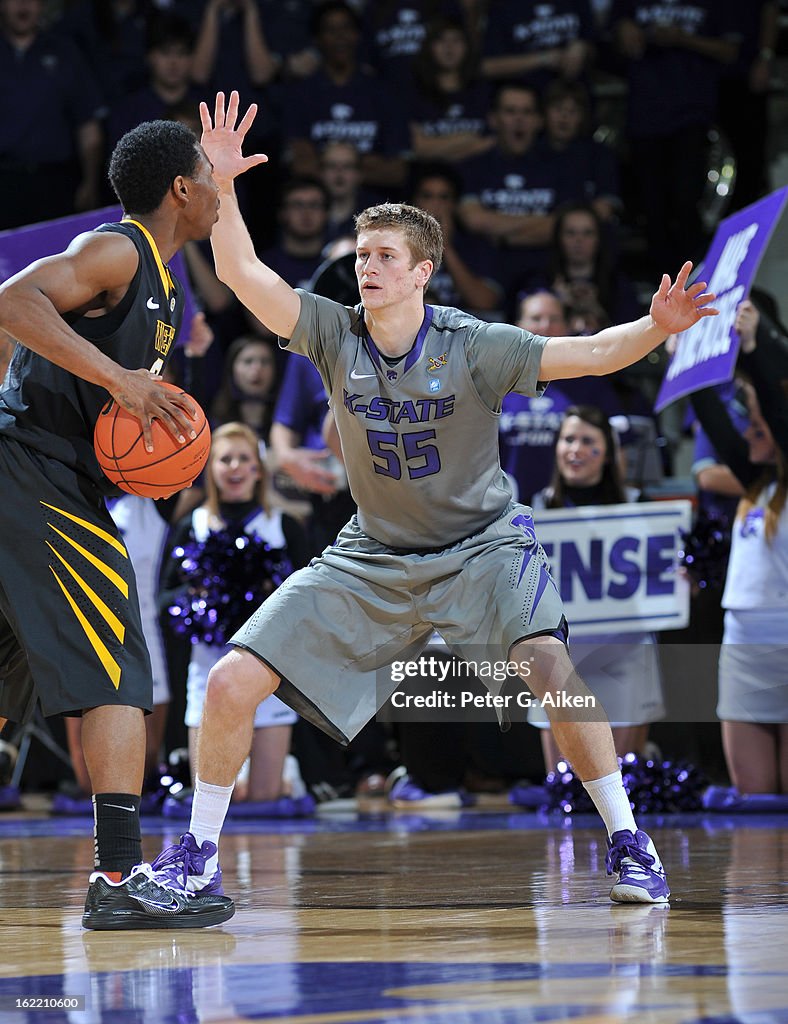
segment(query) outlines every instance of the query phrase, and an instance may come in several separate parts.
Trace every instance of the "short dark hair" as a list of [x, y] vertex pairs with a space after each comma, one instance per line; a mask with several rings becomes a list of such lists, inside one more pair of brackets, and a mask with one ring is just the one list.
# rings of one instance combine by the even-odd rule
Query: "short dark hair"
[[572, 99], [582, 110], [585, 116], [589, 116], [591, 103], [588, 90], [580, 81], [568, 81], [564, 79], [554, 79], [546, 88], [542, 96], [542, 105], [544, 109], [568, 99]]
[[193, 178], [199, 161], [196, 135], [188, 128], [179, 122], [159, 120], [142, 123], [124, 135], [117, 143], [110, 158], [108, 177], [125, 213], [151, 214], [161, 204], [176, 176]]
[[543, 110], [542, 100], [539, 90], [535, 87], [525, 82], [516, 80], [503, 79], [494, 87], [493, 96], [490, 106], [490, 110], [494, 112], [498, 110], [500, 106], [503, 93], [510, 91], [530, 94], [534, 100], [536, 105], [537, 111], [541, 114]]
[[457, 201], [462, 194], [464, 185], [462, 177], [458, 170], [452, 165], [444, 161], [435, 160], [428, 162], [415, 162], [411, 165], [408, 178], [409, 194], [412, 200], [426, 179], [439, 178], [451, 188], [453, 200]]
[[280, 189], [278, 199], [278, 204], [281, 209], [293, 193], [308, 190], [313, 190], [319, 192], [323, 200], [324, 205], [327, 211], [330, 204], [330, 196], [328, 190], [325, 185], [320, 179], [310, 176], [296, 176], [285, 179]]
[[195, 41], [195, 36], [190, 24], [185, 18], [159, 10], [153, 14], [148, 23], [146, 33], [146, 52], [168, 49], [174, 46], [181, 46], [190, 53], [194, 51]]
[[581, 82], [572, 82], [556, 78], [545, 90], [541, 98], [542, 111], [546, 113], [550, 107], [558, 105], [567, 100], [574, 101], [580, 112], [580, 121], [579, 134], [584, 136], [590, 134], [591, 128], [591, 101], [588, 90]]
[[362, 32], [362, 21], [357, 11], [344, 0], [324, 0], [314, 7], [309, 16], [309, 32], [312, 37], [318, 36], [322, 30], [326, 18], [335, 13], [344, 13], [352, 21], [357, 32]]

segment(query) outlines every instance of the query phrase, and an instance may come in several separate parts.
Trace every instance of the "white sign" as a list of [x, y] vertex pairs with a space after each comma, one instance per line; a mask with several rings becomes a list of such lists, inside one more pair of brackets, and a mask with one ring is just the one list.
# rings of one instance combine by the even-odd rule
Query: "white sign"
[[611, 633], [679, 629], [687, 625], [689, 618], [689, 583], [678, 570], [677, 552], [682, 546], [680, 531], [690, 531], [692, 502], [672, 501], [562, 509], [536, 510], [534, 516], [537, 537], [549, 558], [551, 574], [563, 599], [572, 637], [591, 636]]

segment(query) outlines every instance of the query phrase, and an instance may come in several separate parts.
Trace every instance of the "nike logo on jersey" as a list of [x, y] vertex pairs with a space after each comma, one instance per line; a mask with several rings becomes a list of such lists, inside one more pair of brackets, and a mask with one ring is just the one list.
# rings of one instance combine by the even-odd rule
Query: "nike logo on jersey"
[[351, 379], [362, 379], [374, 377], [377, 375], [375, 374], [362, 374], [356, 373], [355, 369], [351, 371], [350, 376]]
[[154, 310], [160, 308], [159, 303], [155, 302], [152, 296], [148, 298], [146, 305], [148, 309]]
[[133, 806], [129, 807], [124, 805], [105, 804], [104, 806], [127, 811], [132, 813], [136, 810]]

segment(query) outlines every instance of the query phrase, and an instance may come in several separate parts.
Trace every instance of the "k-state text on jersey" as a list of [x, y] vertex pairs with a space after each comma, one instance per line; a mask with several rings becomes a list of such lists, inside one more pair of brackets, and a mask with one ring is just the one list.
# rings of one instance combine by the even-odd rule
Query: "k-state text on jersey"
[[343, 405], [353, 415], [376, 421], [387, 421], [393, 424], [404, 422], [418, 423], [446, 418], [455, 412], [455, 394], [439, 398], [425, 398], [402, 401], [396, 401], [376, 395], [367, 402], [358, 401], [365, 397], [360, 394], [352, 394], [343, 388]]

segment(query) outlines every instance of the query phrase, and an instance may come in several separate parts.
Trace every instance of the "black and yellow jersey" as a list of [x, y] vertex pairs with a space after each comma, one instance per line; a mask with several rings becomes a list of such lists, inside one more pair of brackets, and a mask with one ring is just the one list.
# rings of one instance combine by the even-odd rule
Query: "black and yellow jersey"
[[[0, 391], [0, 432], [34, 448], [88, 476], [107, 494], [115, 489], [99, 470], [93, 449], [93, 432], [96, 419], [109, 398], [106, 389], [78, 377], [22, 345], [17, 344]], [[139, 253], [139, 266], [124, 298], [110, 313], [100, 316], [63, 317], [74, 331], [123, 367], [130, 369], [147, 368], [159, 372], [166, 363], [182, 318], [184, 301], [182, 288], [162, 262], [154, 240], [142, 225], [131, 219], [117, 223], [100, 225], [96, 230], [124, 234], [132, 240]]]

